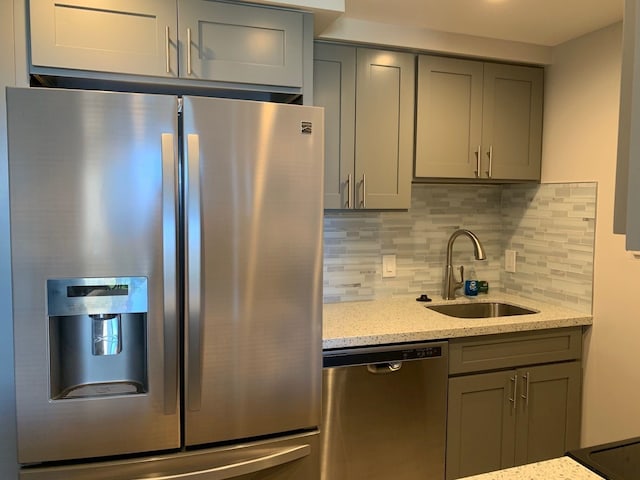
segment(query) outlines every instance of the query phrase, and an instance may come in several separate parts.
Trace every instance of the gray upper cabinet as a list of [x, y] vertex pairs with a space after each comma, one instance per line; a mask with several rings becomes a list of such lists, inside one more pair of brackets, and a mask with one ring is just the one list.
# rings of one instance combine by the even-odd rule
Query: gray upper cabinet
[[371, 49], [316, 43], [314, 54], [314, 104], [325, 107], [325, 209], [406, 209], [410, 208], [413, 148], [415, 57], [411, 54]]
[[356, 48], [329, 44], [315, 43], [314, 48], [314, 104], [325, 108], [325, 160], [324, 205], [327, 209], [351, 208], [354, 202], [352, 189], [353, 183], [355, 150], [355, 101], [356, 67]]
[[539, 68], [497, 64], [430, 56], [420, 56], [419, 61], [416, 136], [415, 178], [426, 178], [493, 180], [521, 180], [538, 181], [540, 176], [542, 130], [543, 70]]
[[177, 48], [177, 25], [175, 0], [72, 0], [61, 2], [54, 0], [29, 0], [32, 67], [46, 67], [168, 77], [178, 75]]
[[482, 88], [483, 64], [479, 62], [428, 56], [418, 56], [418, 84], [416, 130], [416, 152], [415, 177], [435, 177], [474, 178], [480, 175], [479, 158], [482, 139]]
[[73, 0], [62, 2], [55, 0], [30, 0], [31, 62], [33, 72], [38, 74], [40, 68], [64, 69], [224, 82], [250, 83], [288, 87], [301, 87], [303, 82], [303, 49], [304, 13], [286, 10], [207, 0], [104, 0]]
[[300, 87], [302, 83], [303, 15], [297, 12], [205, 0], [178, 0], [178, 26], [180, 49], [180, 75], [187, 78], [232, 82], [258, 83], [269, 85]]

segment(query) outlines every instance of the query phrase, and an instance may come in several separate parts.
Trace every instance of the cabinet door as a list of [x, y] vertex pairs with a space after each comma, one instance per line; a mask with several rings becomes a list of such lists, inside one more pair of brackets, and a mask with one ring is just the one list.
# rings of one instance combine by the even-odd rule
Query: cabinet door
[[415, 177], [475, 178], [481, 175], [480, 160], [482, 125], [482, 98], [483, 64], [478, 62], [439, 57], [419, 56], [418, 65]]
[[482, 176], [497, 179], [539, 180], [540, 175], [542, 131], [543, 77], [543, 70], [539, 68], [492, 64], [484, 64], [483, 134], [482, 147], [487, 167]]
[[356, 208], [383, 209], [409, 209], [411, 200], [411, 181], [412, 177], [415, 81], [415, 58], [413, 54], [367, 49], [357, 49], [356, 84], [356, 141], [355, 154]]
[[515, 461], [517, 465], [549, 459], [564, 455], [567, 451], [579, 447], [581, 412], [581, 362], [576, 362], [532, 367], [518, 370], [518, 377], [520, 384], [518, 388], [518, 420], [516, 430], [516, 452]]
[[446, 460], [446, 476], [448, 480], [514, 466], [514, 432], [516, 417], [513, 400], [517, 383], [514, 371], [508, 371], [449, 378], [449, 386]]
[[298, 12], [204, 0], [178, 0], [180, 59], [180, 76], [185, 78], [282, 86], [302, 87], [303, 14]]
[[53, 0], [30, 0], [31, 63], [35, 67], [47, 67], [170, 77], [177, 76], [177, 25], [175, 0], [71, 0], [60, 2]]
[[330, 209], [353, 208], [354, 141], [355, 133], [355, 71], [356, 49], [353, 47], [316, 43], [314, 47], [314, 104], [325, 108], [325, 162], [324, 207]]

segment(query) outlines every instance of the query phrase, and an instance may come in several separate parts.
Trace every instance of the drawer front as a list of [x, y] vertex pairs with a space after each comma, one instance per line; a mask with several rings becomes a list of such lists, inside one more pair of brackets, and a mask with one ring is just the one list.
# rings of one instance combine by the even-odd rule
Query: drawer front
[[554, 362], [580, 359], [582, 350], [582, 326], [558, 329], [501, 334], [450, 340], [449, 353], [449, 374], [455, 374], [491, 370]]

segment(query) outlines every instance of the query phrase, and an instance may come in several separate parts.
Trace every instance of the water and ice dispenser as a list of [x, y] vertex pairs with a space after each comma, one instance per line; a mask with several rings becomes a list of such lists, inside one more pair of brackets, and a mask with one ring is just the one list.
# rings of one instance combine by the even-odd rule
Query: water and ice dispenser
[[148, 294], [146, 277], [121, 277], [117, 278], [91, 278], [49, 279], [47, 283], [50, 353], [50, 383], [52, 399], [62, 399], [145, 393], [148, 389], [147, 368], [147, 324]]

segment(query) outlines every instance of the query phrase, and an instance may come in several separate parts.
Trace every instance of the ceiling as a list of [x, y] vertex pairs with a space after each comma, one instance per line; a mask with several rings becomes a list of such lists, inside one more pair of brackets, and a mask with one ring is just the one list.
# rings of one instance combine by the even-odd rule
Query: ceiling
[[622, 19], [624, 0], [345, 0], [345, 12], [344, 17], [375, 22], [461, 34], [515, 41], [546, 46], [554, 46], [592, 31], [608, 26]]

